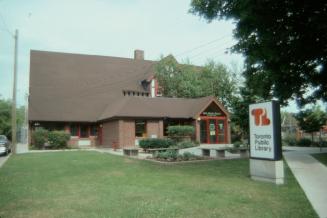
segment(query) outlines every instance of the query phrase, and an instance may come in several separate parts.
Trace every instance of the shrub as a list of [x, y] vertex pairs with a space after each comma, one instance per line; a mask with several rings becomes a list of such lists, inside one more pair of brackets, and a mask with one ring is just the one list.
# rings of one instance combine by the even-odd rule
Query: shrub
[[303, 138], [297, 141], [297, 145], [301, 147], [308, 147], [312, 144], [311, 140], [306, 138]]
[[241, 141], [242, 139], [242, 134], [239, 132], [235, 132], [235, 129], [234, 131], [232, 127], [231, 140], [234, 141]]
[[179, 126], [169, 126], [167, 130], [168, 136], [178, 142], [181, 141], [190, 140], [191, 136], [193, 136], [195, 132], [195, 130], [193, 126], [187, 125], [181, 126], [177, 125]]
[[185, 141], [181, 142], [177, 144], [177, 148], [184, 149], [182, 148], [187, 148], [194, 147], [198, 146], [198, 144], [194, 142], [190, 141]]
[[148, 139], [144, 139], [140, 140], [139, 145], [140, 147], [144, 149], [159, 148], [167, 148], [173, 145], [174, 143], [174, 141], [170, 139], [164, 139], [154, 138], [150, 138]]
[[179, 156], [177, 151], [175, 150], [169, 150], [162, 152], [158, 152], [155, 157], [156, 158], [168, 160], [176, 160], [178, 156]]
[[35, 147], [40, 149], [44, 147], [44, 145], [48, 140], [48, 136], [49, 132], [45, 129], [41, 128], [37, 128], [33, 133], [32, 136], [32, 140], [33, 142]]
[[49, 143], [52, 148], [66, 148], [67, 146], [67, 142], [68, 142], [70, 138], [70, 134], [65, 132], [66, 131], [50, 131], [48, 135]]
[[291, 146], [295, 146], [297, 145], [297, 141], [295, 137], [293, 136], [287, 135], [287, 137], [286, 135], [282, 141], [283, 145]]
[[183, 160], [185, 160], [196, 159], [196, 155], [193, 154], [189, 152], [185, 152], [183, 155]]
[[197, 146], [201, 145], [200, 144], [200, 142], [198, 141], [193, 141], [193, 143]]
[[327, 147], [327, 141], [321, 141], [319, 144], [319, 146], [323, 147]]
[[185, 160], [183, 161], [191, 160], [195, 160], [199, 157], [189, 152], [185, 152], [183, 155], [179, 155], [177, 151], [175, 150], [167, 150], [169, 151], [160, 152], [156, 154], [155, 158], [168, 161], [178, 161]]
[[237, 141], [233, 143], [234, 147], [237, 148], [241, 147], [243, 144], [241, 141]]
[[186, 136], [192, 136], [194, 134], [195, 130], [193, 126], [187, 125], [183, 125], [185, 126], [169, 126], [167, 132], [169, 136], [173, 136], [173, 137], [177, 136], [181, 137]]

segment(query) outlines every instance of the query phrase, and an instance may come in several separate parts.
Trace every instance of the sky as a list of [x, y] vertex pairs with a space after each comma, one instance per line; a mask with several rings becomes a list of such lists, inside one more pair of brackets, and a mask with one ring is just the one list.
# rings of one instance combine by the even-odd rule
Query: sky
[[[18, 51], [18, 70], [17, 101], [18, 105], [25, 105], [28, 89], [30, 50], [40, 50], [100, 55], [133, 58], [133, 53], [135, 49], [145, 50], [145, 59], [152, 60], [158, 60], [160, 56], [172, 54], [181, 62], [188, 60], [194, 65], [204, 65], [209, 58], [229, 66], [236, 66], [241, 69], [243, 65], [243, 56], [225, 51], [237, 42], [231, 36], [235, 26], [233, 22], [216, 20], [209, 23], [205, 20], [188, 12], [190, 5], [190, 0], [122, 0], [118, 1], [110, 0], [31, 0], [27, 1], [21, 0], [0, 0], [0, 94], [2, 98], [10, 99], [12, 95], [14, 42], [12, 35], [15, 29], [19, 29]], [[284, 110], [291, 111], [296, 111], [296, 104], [292, 103]]]

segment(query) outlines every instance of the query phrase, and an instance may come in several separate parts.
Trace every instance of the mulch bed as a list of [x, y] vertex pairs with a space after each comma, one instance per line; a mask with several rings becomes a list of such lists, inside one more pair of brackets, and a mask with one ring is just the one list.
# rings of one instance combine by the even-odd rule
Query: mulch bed
[[163, 163], [191, 163], [207, 161], [216, 160], [215, 158], [209, 157], [205, 157], [197, 156], [199, 157], [194, 157], [187, 159], [180, 158], [174, 159], [169, 158], [169, 159], [160, 158], [150, 157], [146, 159], [154, 162]]

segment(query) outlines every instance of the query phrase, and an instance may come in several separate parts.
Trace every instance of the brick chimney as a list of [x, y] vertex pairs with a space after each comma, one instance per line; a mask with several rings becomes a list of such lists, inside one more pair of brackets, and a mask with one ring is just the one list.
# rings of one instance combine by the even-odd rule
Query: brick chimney
[[144, 51], [142, 50], [134, 50], [134, 59], [137, 60], [144, 60]]

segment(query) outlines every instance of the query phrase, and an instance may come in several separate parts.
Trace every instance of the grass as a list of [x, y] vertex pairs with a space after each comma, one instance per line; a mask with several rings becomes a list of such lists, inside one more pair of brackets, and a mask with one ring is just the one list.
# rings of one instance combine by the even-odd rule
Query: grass
[[327, 166], [327, 153], [322, 153], [318, 154], [313, 154], [311, 155], [319, 161], [326, 166]]
[[248, 160], [237, 160], [215, 161], [192, 164], [165, 165], [94, 152], [86, 151], [69, 151], [65, 152], [57, 152], [26, 154], [12, 156], [0, 170], [0, 217], [119, 217], [279, 217], [318, 217], [315, 213], [292, 174], [286, 165], [286, 185], [278, 186], [272, 184], [252, 181], [249, 177], [249, 165]]

